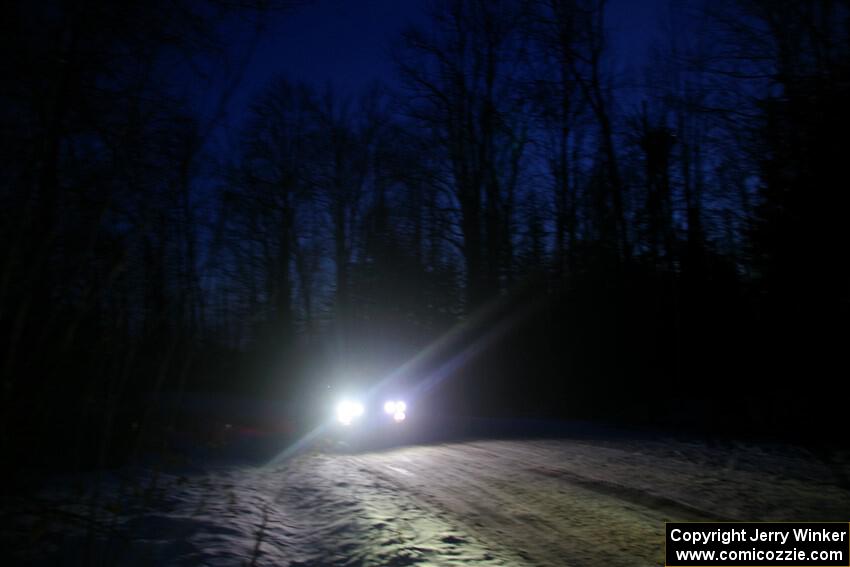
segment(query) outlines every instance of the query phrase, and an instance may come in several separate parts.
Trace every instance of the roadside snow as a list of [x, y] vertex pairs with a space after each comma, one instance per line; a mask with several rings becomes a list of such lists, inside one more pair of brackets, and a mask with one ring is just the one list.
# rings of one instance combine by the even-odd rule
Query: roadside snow
[[487, 441], [412, 447], [352, 455], [310, 453], [267, 467], [220, 467], [193, 473], [152, 473], [105, 477], [96, 499], [90, 487], [63, 483], [20, 509], [14, 531], [5, 530], [3, 545], [26, 549], [22, 558], [35, 565], [67, 564], [240, 566], [244, 565], [335, 566], [378, 565], [657, 565], [662, 561], [664, 521], [700, 519], [846, 521], [850, 510], [850, 492], [835, 485], [834, 471], [806, 452], [787, 448], [735, 445], [720, 447], [671, 440], [657, 441], [616, 440], [595, 441], [546, 440], [540, 441]]

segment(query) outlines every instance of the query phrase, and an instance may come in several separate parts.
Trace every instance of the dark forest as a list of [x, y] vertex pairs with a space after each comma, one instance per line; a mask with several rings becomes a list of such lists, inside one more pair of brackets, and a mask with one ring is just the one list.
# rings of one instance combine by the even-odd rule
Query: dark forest
[[[604, 0], [447, 1], [430, 4], [428, 20], [411, 26], [391, 41], [395, 80], [353, 93], [278, 76], [249, 98], [236, 124], [224, 129], [222, 115], [241, 79], [233, 44], [250, 44], [253, 32], [236, 36], [233, 25], [256, 31], [268, 15], [298, 12], [301, 3], [256, 0], [6, 2], [0, 18], [0, 212], [1, 452], [7, 473], [31, 480], [34, 471], [99, 468], [123, 464], [156, 443], [168, 428], [154, 400], [194, 392], [283, 400], [298, 405], [335, 380], [375, 381], [399, 371], [445, 414], [515, 418], [582, 419], [710, 434], [790, 439], [811, 444], [844, 436], [850, 281], [847, 174], [850, 86], [850, 3], [743, 0], [673, 3], [662, 15], [664, 32], [640, 73], [623, 73], [610, 43]], [[221, 73], [203, 96], [186, 96], [188, 81]]]

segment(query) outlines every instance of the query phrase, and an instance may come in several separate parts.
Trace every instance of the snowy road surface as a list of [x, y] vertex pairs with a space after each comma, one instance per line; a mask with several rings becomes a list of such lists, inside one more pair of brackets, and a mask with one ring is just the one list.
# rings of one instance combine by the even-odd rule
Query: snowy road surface
[[[664, 522], [680, 520], [848, 520], [850, 493], [836, 484], [835, 470], [801, 449], [731, 445], [720, 448], [675, 441], [597, 441], [543, 440], [539, 441], [485, 441], [410, 447], [355, 454], [307, 453], [281, 464], [260, 467], [221, 467], [195, 475], [159, 475], [153, 497], [132, 500], [140, 489], [114, 488], [100, 515], [117, 535], [98, 552], [107, 555], [109, 564], [350, 566], [361, 565], [662, 565]], [[68, 558], [67, 542], [59, 552]]]

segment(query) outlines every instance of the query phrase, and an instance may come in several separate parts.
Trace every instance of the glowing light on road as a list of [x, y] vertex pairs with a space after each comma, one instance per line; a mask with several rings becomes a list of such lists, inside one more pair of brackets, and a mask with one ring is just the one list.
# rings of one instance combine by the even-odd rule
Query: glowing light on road
[[[520, 311], [504, 316], [493, 324], [488, 325], [488, 330], [420, 380], [409, 395], [413, 400], [436, 387], [442, 382], [451, 376], [468, 361], [501, 337], [520, 320], [543, 305], [542, 301], [528, 306]], [[473, 333], [491, 316], [504, 306], [510, 297], [506, 296], [486, 306], [480, 308], [465, 321], [459, 324], [384, 377], [380, 382], [371, 387], [370, 394], [389, 384], [392, 384], [415, 370], [420, 364], [433, 359], [452, 345], [463, 344], [463, 340]], [[266, 463], [269, 466], [281, 463], [321, 440], [331, 423], [324, 423], [306, 434]], [[395, 411], [386, 413], [395, 418]]]
[[405, 413], [402, 411], [396, 411], [393, 416], [393, 417], [396, 422], [400, 422], [404, 420], [406, 417]]
[[351, 424], [353, 420], [363, 415], [364, 411], [364, 407], [361, 403], [347, 400], [344, 400], [338, 404], [336, 410], [337, 420], [342, 424], [347, 426]]

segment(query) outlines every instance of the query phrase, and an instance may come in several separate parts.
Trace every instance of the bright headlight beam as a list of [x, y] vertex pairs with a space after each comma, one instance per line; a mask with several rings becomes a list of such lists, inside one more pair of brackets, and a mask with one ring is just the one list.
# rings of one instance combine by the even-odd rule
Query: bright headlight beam
[[395, 401], [391, 400], [384, 403], [384, 410], [387, 414], [395, 416], [398, 413], [405, 413], [407, 408], [405, 401]]
[[364, 408], [361, 403], [348, 400], [344, 400], [339, 403], [336, 408], [336, 415], [339, 422], [344, 425], [350, 425], [354, 419], [361, 416], [364, 412]]
[[[502, 336], [519, 321], [546, 304], [544, 293], [538, 301], [518, 313], [504, 317], [494, 325], [490, 325], [490, 330], [424, 377], [415, 387], [410, 396], [414, 399], [428, 392], [453, 375], [456, 370]], [[456, 325], [450, 330], [386, 376], [369, 391], [374, 392], [384, 385], [392, 384], [423, 362], [434, 359], [437, 355], [469, 334], [471, 330], [480, 325], [484, 320], [506, 304], [510, 297], [506, 295], [486, 306], [479, 309], [463, 322]], [[270, 466], [285, 462], [306, 448], [314, 446], [321, 438], [329, 424], [324, 422], [301, 437], [284, 450], [269, 460], [265, 466]]]

